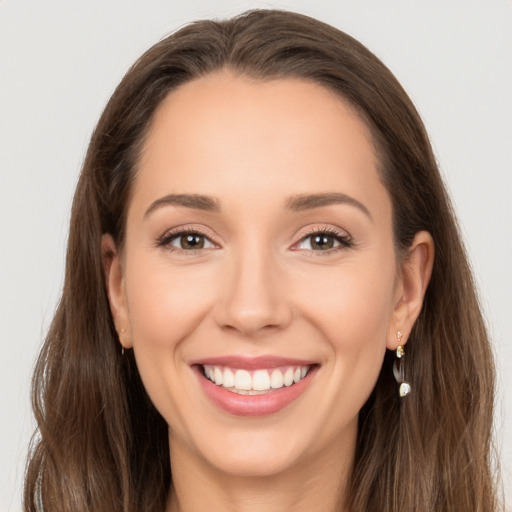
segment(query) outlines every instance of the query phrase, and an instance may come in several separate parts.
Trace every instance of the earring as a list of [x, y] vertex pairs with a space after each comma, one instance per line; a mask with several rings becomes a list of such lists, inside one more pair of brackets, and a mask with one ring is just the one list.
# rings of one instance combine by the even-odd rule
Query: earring
[[[125, 350], [123, 345], [122, 344], [122, 348], [121, 352], [122, 356], [124, 356]], [[126, 333], [126, 329], [122, 328], [120, 331], [121, 335], [122, 334]]]
[[401, 342], [402, 335], [401, 331], [397, 331], [397, 339], [399, 344], [396, 350], [396, 358], [393, 367], [393, 371], [394, 377], [396, 381], [399, 385], [399, 396], [404, 397], [411, 392], [411, 387], [409, 383], [405, 382], [405, 376], [404, 359], [405, 353], [404, 346], [400, 344]]

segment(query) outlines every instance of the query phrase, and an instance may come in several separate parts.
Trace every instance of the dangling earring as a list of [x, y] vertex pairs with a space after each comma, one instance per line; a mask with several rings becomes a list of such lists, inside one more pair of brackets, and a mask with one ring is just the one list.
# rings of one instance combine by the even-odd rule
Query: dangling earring
[[402, 335], [401, 331], [397, 331], [397, 339], [399, 344], [396, 350], [396, 358], [393, 367], [393, 371], [394, 377], [396, 381], [399, 385], [399, 396], [404, 397], [411, 392], [411, 387], [409, 383], [405, 382], [405, 374], [404, 361], [405, 353], [404, 346], [400, 344], [401, 342]]
[[[124, 356], [125, 350], [123, 345], [122, 344], [122, 348], [121, 352], [122, 356]], [[126, 329], [121, 329], [120, 332], [122, 334], [124, 334], [126, 331]]]

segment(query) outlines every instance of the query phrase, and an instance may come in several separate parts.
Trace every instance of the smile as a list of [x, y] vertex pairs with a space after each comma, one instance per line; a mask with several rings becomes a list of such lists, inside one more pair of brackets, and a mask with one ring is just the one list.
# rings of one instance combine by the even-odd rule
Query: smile
[[303, 395], [319, 371], [320, 365], [312, 361], [308, 361], [277, 357], [266, 357], [248, 358], [232, 356], [228, 356], [193, 362], [190, 367], [195, 370], [200, 386], [211, 404], [230, 414], [241, 416], [263, 416], [276, 413], [289, 406]]
[[305, 378], [310, 368], [310, 365], [298, 366], [286, 366], [277, 368], [265, 369], [260, 369], [253, 371], [249, 371], [245, 369], [238, 369], [213, 365], [203, 365], [203, 370], [204, 376], [217, 385], [234, 393], [246, 395], [257, 395], [269, 393], [281, 388], [291, 386], [299, 382]]

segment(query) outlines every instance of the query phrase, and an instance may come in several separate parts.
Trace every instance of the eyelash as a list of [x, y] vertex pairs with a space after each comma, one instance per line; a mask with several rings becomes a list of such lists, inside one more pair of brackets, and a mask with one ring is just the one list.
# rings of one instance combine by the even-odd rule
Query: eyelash
[[[332, 228], [318, 228], [309, 230], [301, 239], [292, 246], [295, 247], [303, 243], [309, 238], [320, 235], [324, 235], [328, 237], [332, 237], [339, 245], [335, 247], [324, 250], [304, 249], [317, 255], [326, 254], [331, 254], [354, 246], [355, 245], [351, 237], [345, 233]], [[212, 248], [185, 249], [174, 247], [169, 244], [175, 240], [181, 237], [189, 235], [201, 237], [206, 240], [216, 248], [218, 245], [212, 241], [210, 236], [197, 229], [192, 229], [180, 228], [178, 230], [167, 232], [157, 240], [156, 246], [163, 247], [172, 252], [176, 252], [189, 254], [193, 254], [203, 249], [207, 250]], [[292, 249], [295, 250], [302, 250], [300, 249]]]
[[171, 246], [171, 243], [178, 238], [189, 235], [200, 237], [207, 241], [215, 247], [219, 246], [212, 241], [211, 242], [211, 237], [201, 231], [194, 228], [187, 229], [186, 226], [178, 229], [167, 232], [161, 237], [157, 241], [156, 245], [159, 247], [163, 247], [172, 252], [176, 252], [191, 255], [203, 249], [207, 250], [211, 248], [185, 249]]
[[294, 247], [299, 245], [306, 241], [307, 239], [315, 236], [324, 235], [332, 238], [339, 243], [339, 246], [327, 249], [322, 251], [323, 250], [304, 249], [318, 256], [330, 254], [350, 248], [355, 245], [351, 237], [347, 234], [334, 228], [325, 227], [323, 228], [313, 228], [306, 232], [296, 244], [294, 244]]

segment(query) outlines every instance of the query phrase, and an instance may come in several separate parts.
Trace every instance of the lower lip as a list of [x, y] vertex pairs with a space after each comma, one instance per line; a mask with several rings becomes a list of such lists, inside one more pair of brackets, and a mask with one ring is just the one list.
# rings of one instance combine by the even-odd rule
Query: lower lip
[[277, 413], [297, 399], [306, 389], [318, 368], [315, 366], [309, 370], [308, 374], [300, 381], [288, 387], [283, 387], [265, 394], [257, 395], [244, 395], [233, 392], [215, 384], [205, 377], [202, 372], [202, 368], [196, 367], [199, 380], [208, 398], [216, 405], [228, 413], [241, 416], [262, 416]]

